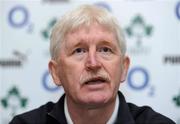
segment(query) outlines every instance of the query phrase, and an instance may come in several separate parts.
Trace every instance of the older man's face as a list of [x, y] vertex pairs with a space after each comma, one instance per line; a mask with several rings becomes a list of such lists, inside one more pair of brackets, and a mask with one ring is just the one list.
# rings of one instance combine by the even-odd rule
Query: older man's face
[[122, 57], [115, 35], [98, 24], [94, 24], [88, 28], [82, 27], [74, 31], [67, 34], [66, 39], [62, 44], [58, 59], [56, 64], [52, 64], [52, 62], [49, 62], [53, 65], [52, 73], [54, 73], [54, 78], [56, 83], [63, 86], [69, 101], [83, 105], [92, 106], [99, 106], [103, 104], [106, 104], [115, 100], [116, 95], [119, 88], [119, 84], [125, 79], [128, 68], [129, 63], [129, 59], [126, 57]]

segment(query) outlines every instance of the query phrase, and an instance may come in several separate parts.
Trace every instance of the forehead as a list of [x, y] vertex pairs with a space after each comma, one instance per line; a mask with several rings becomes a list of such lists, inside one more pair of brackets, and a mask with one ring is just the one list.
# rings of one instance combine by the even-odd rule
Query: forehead
[[71, 31], [67, 34], [65, 40], [66, 38], [66, 43], [74, 44], [81, 42], [85, 42], [89, 43], [96, 42], [105, 41], [114, 43], [118, 41], [117, 40], [115, 34], [112, 30], [107, 29], [107, 28], [96, 23], [92, 25], [91, 25], [87, 27], [88, 26], [82, 26], [76, 29]]

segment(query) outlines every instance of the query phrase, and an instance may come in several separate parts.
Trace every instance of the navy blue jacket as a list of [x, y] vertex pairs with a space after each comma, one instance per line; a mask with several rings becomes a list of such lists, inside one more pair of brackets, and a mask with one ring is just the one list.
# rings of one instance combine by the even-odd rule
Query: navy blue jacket
[[[118, 114], [118, 116], [115, 124], [175, 124], [172, 120], [156, 112], [149, 107], [147, 106], [139, 107], [131, 103], [126, 103], [125, 99], [122, 93], [120, 92], [118, 92], [120, 103]], [[50, 102], [34, 110], [24, 113], [20, 115], [15, 116], [11, 122], [9, 123], [12, 124], [67, 124], [67, 123], [64, 111], [64, 101], [65, 95], [63, 95], [57, 103], [54, 103]]]

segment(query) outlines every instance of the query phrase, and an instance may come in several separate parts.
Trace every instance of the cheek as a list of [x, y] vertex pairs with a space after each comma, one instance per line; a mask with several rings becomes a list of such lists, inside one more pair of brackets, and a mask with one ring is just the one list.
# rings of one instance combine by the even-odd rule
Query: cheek
[[79, 79], [80, 77], [81, 71], [80, 67], [76, 64], [71, 62], [62, 62], [62, 64], [60, 66], [62, 67], [59, 73], [59, 74], [61, 81], [62, 84], [64, 88], [74, 88], [78, 86], [77, 84], [79, 83]]
[[120, 61], [117, 61], [109, 63], [107, 66], [105, 66], [108, 72], [111, 77], [112, 81], [115, 83], [119, 83], [121, 78], [120, 78], [122, 74], [122, 64], [121, 66]]
[[112, 72], [113, 76], [112, 74], [114, 80], [117, 80], [115, 81], [120, 82], [120, 79], [122, 72], [119, 66], [115, 66], [117, 67], [112, 68]]

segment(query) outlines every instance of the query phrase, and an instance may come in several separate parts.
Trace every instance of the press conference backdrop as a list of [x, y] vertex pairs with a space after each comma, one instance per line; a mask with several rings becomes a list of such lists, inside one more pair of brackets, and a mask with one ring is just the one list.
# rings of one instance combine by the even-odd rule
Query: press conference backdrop
[[47, 65], [50, 58], [49, 51], [49, 38], [52, 27], [60, 16], [70, 9], [77, 7], [78, 5], [88, 3], [104, 7], [118, 18], [126, 38], [128, 47], [127, 52], [131, 59], [131, 64], [127, 79], [121, 86], [120, 89], [125, 95], [128, 102], [132, 102], [140, 106], [143, 105], [148, 105], [157, 111], [173, 119], [178, 124], [180, 124], [180, 0], [108, 0], [104, 1], [90, 0], [85, 0], [81, 1], [75, 0], [1, 0], [0, 3], [0, 124], [7, 124], [11, 120], [14, 115], [36, 108], [48, 101], [52, 101], [56, 102], [63, 92], [63, 89], [54, 85], [51, 77], [48, 72], [48, 67]]

